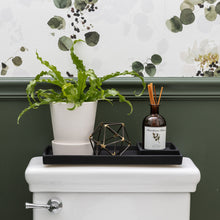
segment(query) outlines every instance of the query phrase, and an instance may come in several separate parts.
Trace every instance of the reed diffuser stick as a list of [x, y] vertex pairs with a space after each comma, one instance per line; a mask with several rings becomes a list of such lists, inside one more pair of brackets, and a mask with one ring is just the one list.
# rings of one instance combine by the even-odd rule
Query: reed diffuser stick
[[148, 84], [148, 91], [150, 100], [150, 104], [153, 105], [159, 105], [161, 98], [163, 90], [163, 87], [161, 87], [159, 98], [157, 101], [156, 89], [154, 85], [153, 87], [153, 83], [149, 83], [151, 84]]
[[163, 87], [161, 87], [160, 95], [158, 101], [157, 105], [158, 104], [159, 105], [161, 97], [163, 91]]
[[156, 89], [154, 84], [154, 91], [155, 99], [155, 103], [157, 103], [157, 102]]
[[153, 93], [153, 84], [151, 83], [149, 84], [148, 85], [148, 91], [151, 105], [155, 104]]

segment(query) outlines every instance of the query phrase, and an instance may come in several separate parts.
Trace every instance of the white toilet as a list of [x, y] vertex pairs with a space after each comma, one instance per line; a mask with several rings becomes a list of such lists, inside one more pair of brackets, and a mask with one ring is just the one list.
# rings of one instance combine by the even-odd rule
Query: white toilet
[[67, 165], [59, 166], [50, 166], [42, 164], [42, 157], [36, 157], [31, 159], [25, 173], [26, 180], [29, 185], [30, 192], [33, 192], [33, 204], [26, 204], [26, 208], [34, 208], [33, 213], [33, 220], [146, 220], [190, 220], [190, 193], [195, 191], [200, 178], [200, 171], [189, 158], [183, 158], [183, 165], [161, 165], [111, 166], [92, 166]]

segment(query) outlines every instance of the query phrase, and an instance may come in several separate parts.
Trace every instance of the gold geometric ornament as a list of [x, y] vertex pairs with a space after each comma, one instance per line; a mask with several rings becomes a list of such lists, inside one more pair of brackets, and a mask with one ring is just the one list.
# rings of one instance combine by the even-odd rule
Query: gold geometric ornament
[[107, 123], [101, 122], [89, 138], [95, 155], [105, 154], [114, 156], [117, 155], [123, 155], [123, 154], [131, 145], [124, 123]]

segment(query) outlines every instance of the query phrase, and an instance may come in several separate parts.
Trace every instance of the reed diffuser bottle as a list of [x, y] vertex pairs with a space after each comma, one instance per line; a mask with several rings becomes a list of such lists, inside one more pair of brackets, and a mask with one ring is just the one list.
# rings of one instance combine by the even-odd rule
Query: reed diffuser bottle
[[150, 105], [151, 109], [150, 111], [150, 115], [146, 116], [143, 121], [143, 145], [144, 149], [151, 150], [161, 150], [165, 149], [166, 145], [166, 122], [164, 118], [159, 113], [159, 105], [163, 89], [163, 87], [161, 88], [160, 95], [158, 101], [157, 100], [155, 86], [154, 89], [154, 95], [153, 92], [153, 85], [152, 83], [148, 85], [148, 89], [150, 100]]

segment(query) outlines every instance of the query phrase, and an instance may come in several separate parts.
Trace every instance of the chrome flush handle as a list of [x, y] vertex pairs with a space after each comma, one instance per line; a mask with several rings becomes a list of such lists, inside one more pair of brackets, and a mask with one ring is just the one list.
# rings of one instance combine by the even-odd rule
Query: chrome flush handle
[[57, 198], [53, 198], [49, 200], [47, 204], [37, 204], [29, 203], [25, 203], [25, 208], [28, 209], [44, 208], [48, 210], [50, 212], [55, 213], [59, 213], [61, 210], [63, 206], [62, 202], [58, 199]]

